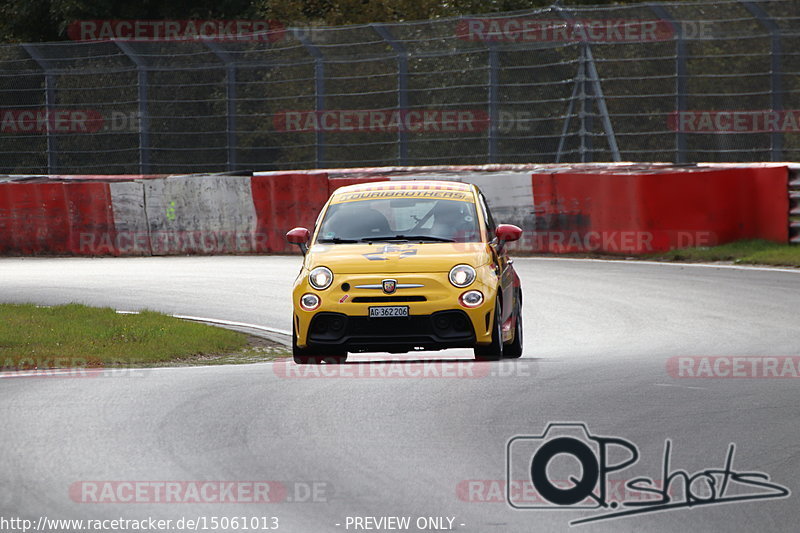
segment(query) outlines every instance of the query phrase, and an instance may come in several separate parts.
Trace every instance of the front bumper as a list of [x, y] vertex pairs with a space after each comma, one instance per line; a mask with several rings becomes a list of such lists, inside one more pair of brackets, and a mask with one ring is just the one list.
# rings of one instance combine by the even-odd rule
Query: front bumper
[[[469, 287], [461, 289], [453, 287], [449, 282], [445, 273], [343, 275], [336, 273], [333, 285], [326, 290], [318, 291], [309, 286], [306, 275], [299, 276], [293, 291], [295, 329], [298, 347], [319, 346], [344, 346], [349, 351], [392, 351], [403, 352], [418, 348], [433, 350], [458, 347], [470, 347], [491, 342], [491, 331], [498, 279], [489, 267], [476, 269], [477, 278]], [[400, 305], [409, 307], [409, 317], [369, 318], [369, 306]], [[459, 295], [468, 290], [480, 290], [484, 296], [483, 304], [474, 308], [465, 308], [458, 303]], [[398, 288], [394, 294], [388, 296], [380, 290], [359, 287], [379, 286], [383, 279], [396, 279], [399, 286], [422, 286], [410, 288]], [[320, 297], [321, 305], [313, 311], [306, 311], [297, 304], [304, 293], [313, 293]]]
[[432, 350], [460, 347], [473, 347], [476, 341], [473, 326], [467, 314], [460, 310], [438, 311], [431, 315], [414, 315], [405, 317], [374, 318], [326, 312], [318, 313], [313, 317], [308, 331], [307, 342], [315, 346], [344, 346], [350, 352], [371, 351], [407, 352], [417, 348]]

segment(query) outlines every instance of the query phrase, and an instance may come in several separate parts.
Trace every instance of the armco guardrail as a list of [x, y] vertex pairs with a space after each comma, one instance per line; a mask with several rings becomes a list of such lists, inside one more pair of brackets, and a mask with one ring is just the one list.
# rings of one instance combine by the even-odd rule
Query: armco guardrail
[[0, 184], [0, 254], [151, 255], [240, 253], [296, 253], [284, 240], [285, 231], [296, 226], [312, 227], [321, 208], [333, 189], [355, 183], [413, 178], [455, 180], [479, 184], [498, 219], [523, 227], [523, 238], [512, 246], [518, 252], [586, 252], [640, 254], [682, 247], [711, 245], [747, 238], [761, 238], [787, 243], [790, 229], [788, 183], [789, 167], [784, 164], [676, 166], [665, 164], [631, 164], [438, 166], [430, 167], [387, 167], [256, 173], [251, 175], [117, 176], [7, 176]]

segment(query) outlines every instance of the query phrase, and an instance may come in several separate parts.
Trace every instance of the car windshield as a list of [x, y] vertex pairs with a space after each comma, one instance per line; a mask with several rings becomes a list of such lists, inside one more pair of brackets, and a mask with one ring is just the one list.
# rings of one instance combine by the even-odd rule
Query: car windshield
[[398, 199], [381, 199], [333, 203], [328, 207], [318, 235], [317, 243], [345, 243], [391, 241], [472, 242], [480, 241], [480, 236], [474, 203], [464, 201], [427, 198], [402, 198]]

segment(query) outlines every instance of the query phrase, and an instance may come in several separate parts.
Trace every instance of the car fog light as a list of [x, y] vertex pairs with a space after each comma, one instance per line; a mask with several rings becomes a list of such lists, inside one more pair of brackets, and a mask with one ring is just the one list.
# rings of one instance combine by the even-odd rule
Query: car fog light
[[312, 311], [319, 307], [320, 303], [321, 303], [320, 299], [317, 295], [309, 293], [305, 293], [300, 299], [300, 304], [301, 308], [307, 311]]
[[482, 293], [476, 290], [472, 290], [464, 293], [458, 298], [462, 306], [469, 308], [474, 308], [480, 306], [483, 302], [484, 298]]

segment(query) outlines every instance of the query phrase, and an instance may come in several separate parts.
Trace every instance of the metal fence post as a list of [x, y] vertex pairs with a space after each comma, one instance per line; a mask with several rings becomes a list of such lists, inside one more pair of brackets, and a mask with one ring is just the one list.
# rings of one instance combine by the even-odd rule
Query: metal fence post
[[[603, 92], [599, 76], [589, 43], [584, 41], [581, 46], [583, 51], [580, 60], [585, 62], [585, 71], [592, 87], [592, 95], [593, 101], [596, 101], [601, 120], [611, 154], [611, 158], [615, 162], [621, 161], [620, 153]], [[553, 9], [557, 11], [560, 17], [569, 23], [577, 23], [569, 12], [557, 5], [553, 5]], [[586, 90], [581, 90], [581, 96], [585, 97]], [[582, 113], [585, 112], [583, 101], [582, 103]], [[585, 134], [590, 135], [591, 131]], [[583, 140], [581, 146], [584, 147]]]
[[55, 109], [56, 89], [56, 78], [46, 59], [42, 56], [34, 45], [30, 44], [21, 44], [24, 49], [45, 73], [45, 107], [47, 115], [46, 128], [47, 158], [48, 174], [56, 174], [58, 171], [58, 151], [56, 133], [52, 131], [52, 126], [53, 114]]
[[585, 75], [583, 62], [579, 60], [579, 67], [573, 84], [573, 88], [562, 127], [561, 135], [559, 141], [555, 161], [555, 163], [560, 163], [572, 116], [574, 112], [575, 101], [578, 94], [579, 87], [582, 86], [582, 81]]
[[[771, 62], [770, 78], [771, 92], [771, 111], [780, 113], [783, 109], [783, 85], [782, 81], [783, 72], [781, 63], [782, 53], [782, 48], [780, 36], [780, 29], [776, 22], [765, 12], [761, 6], [749, 1], [741, 1], [742, 5], [770, 32], [771, 44], [770, 56]], [[783, 161], [783, 132], [774, 130], [771, 134], [771, 161]]]
[[496, 43], [490, 39], [487, 43], [489, 51], [488, 106], [489, 121], [488, 140], [488, 155], [489, 163], [497, 163], [497, 151], [499, 124], [499, 55]]
[[[408, 53], [405, 45], [395, 39], [388, 28], [383, 24], [376, 23], [370, 25], [376, 32], [383, 39], [388, 43], [396, 54], [397, 70], [397, 100], [399, 111], [403, 117], [406, 112], [407, 113], [409, 105], [408, 100]], [[408, 132], [402, 127], [398, 129], [398, 164], [402, 166], [408, 164]]]
[[[587, 97], [591, 91], [591, 86], [589, 81], [589, 77], [584, 75], [579, 86], [579, 135], [580, 141], [579, 150], [580, 162], [584, 163], [593, 161], [593, 143], [590, 137], [591, 129], [591, 123], [589, 117], [590, 113], [587, 109]], [[585, 43], [581, 43], [580, 62], [580, 70], [585, 74], [587, 70], [587, 59], [588, 45]]]
[[[314, 59], [315, 73], [314, 72], [315, 86], [315, 112], [318, 114], [325, 109], [325, 81], [324, 56], [320, 50], [312, 43], [304, 33], [302, 29], [295, 28], [293, 33]], [[322, 128], [317, 128], [315, 139], [316, 157], [315, 168], [321, 168], [324, 166], [325, 158], [325, 135]]]
[[209, 40], [203, 41], [209, 49], [223, 62], [226, 73], [226, 126], [227, 148], [227, 168], [230, 172], [236, 170], [237, 158], [237, 131], [236, 124], [237, 118], [236, 105], [237, 101], [236, 86], [237, 81], [236, 76], [237, 73], [235, 61], [230, 54], [216, 43]]
[[140, 174], [146, 174], [150, 173], [150, 150], [149, 131], [148, 98], [147, 88], [148, 82], [148, 69], [145, 62], [133, 49], [129, 44], [123, 41], [112, 40], [116, 45], [137, 67], [138, 81], [138, 91], [139, 129], [139, 170]]
[[593, 99], [596, 101], [601, 120], [611, 154], [612, 161], [616, 162], [620, 162], [621, 158], [615, 134], [600, 81], [599, 75], [596, 66], [591, 49], [587, 44], [586, 50], [587, 62], [587, 71], [592, 83], [592, 91]]
[[679, 164], [687, 163], [687, 133], [681, 129], [681, 116], [688, 110], [687, 99], [687, 93], [688, 69], [687, 65], [688, 55], [688, 48], [683, 33], [683, 27], [664, 6], [656, 4], [648, 7], [661, 19], [669, 22], [674, 30], [676, 52], [675, 65], [676, 79], [675, 83], [676, 95], [676, 123], [675, 141], [676, 147], [675, 162]]

